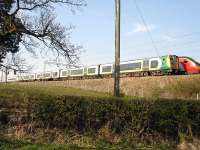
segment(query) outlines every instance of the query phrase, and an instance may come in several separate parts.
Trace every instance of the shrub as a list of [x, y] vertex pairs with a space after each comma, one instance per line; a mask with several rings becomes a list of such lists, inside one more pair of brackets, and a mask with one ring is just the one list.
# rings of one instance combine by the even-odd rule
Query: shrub
[[8, 114], [6, 112], [2, 111], [0, 111], [0, 126], [3, 125], [7, 124], [8, 122]]

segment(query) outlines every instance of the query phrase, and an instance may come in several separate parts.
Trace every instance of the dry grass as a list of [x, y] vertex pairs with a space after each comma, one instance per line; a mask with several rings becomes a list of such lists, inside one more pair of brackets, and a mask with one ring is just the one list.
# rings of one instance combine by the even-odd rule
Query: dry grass
[[[175, 99], [173, 98], [182, 99], [196, 99], [197, 97], [197, 93], [199, 93], [199, 98], [200, 96], [200, 75], [195, 75], [191, 76], [164, 76], [144, 77], [126, 78], [122, 78], [121, 80], [121, 84], [122, 94], [129, 96], [137, 97], [154, 98], [166, 98]], [[113, 91], [113, 79], [94, 79], [90, 80], [76, 80], [60, 81], [40, 82], [24, 83], [19, 83], [21, 84], [38, 85], [52, 85], [56, 87], [76, 88], [88, 90], [108, 93], [112, 93]]]
[[194, 140], [189, 142], [185, 141], [178, 145], [177, 150], [199, 150], [200, 148], [200, 143], [199, 139], [194, 139]]

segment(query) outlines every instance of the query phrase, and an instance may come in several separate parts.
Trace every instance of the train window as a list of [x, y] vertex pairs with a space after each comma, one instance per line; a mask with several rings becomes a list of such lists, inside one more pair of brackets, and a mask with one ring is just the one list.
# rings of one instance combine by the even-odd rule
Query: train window
[[29, 76], [24, 76], [24, 78], [23, 76], [24, 80], [28, 80], [29, 78]]
[[142, 66], [141, 62], [137, 63], [133, 63], [133, 70], [141, 69], [141, 65]]
[[152, 61], [151, 62], [151, 68], [157, 68], [159, 63], [158, 64], [158, 60], [154, 60]]
[[125, 71], [132, 70], [136, 70], [141, 69], [141, 62], [136, 63], [122, 64], [120, 66], [120, 71]]
[[93, 74], [96, 73], [96, 68], [88, 68], [88, 72], [89, 74]]
[[14, 75], [18, 74], [17, 73], [16, 69], [15, 71], [14, 69]]
[[67, 76], [68, 75], [68, 71], [62, 71], [62, 76]]
[[45, 73], [45, 77], [50, 77], [51, 75], [51, 73]]
[[34, 75], [32, 75], [31, 74], [30, 79], [34, 79]]
[[85, 70], [81, 69], [77, 69], [75, 70], [71, 70], [71, 75], [78, 75], [83, 74], [83, 71]]
[[52, 75], [53, 77], [57, 77], [58, 76], [58, 72], [53, 72]]
[[95, 74], [96, 72], [96, 68], [88, 68], [88, 74]]
[[37, 74], [37, 78], [41, 78], [41, 75], [39, 74]]
[[102, 72], [111, 72], [112, 70], [112, 66], [103, 66], [102, 68]]

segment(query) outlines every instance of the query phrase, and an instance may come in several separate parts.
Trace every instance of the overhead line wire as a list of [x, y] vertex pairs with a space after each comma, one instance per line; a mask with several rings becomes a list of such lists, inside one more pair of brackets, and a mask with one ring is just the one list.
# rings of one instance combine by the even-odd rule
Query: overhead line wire
[[137, 2], [137, 0], [133, 0], [135, 4], [136, 9], [145, 27], [147, 31], [153, 46], [158, 56], [159, 56], [159, 51], [156, 45], [152, 35], [148, 27], [143, 14]]

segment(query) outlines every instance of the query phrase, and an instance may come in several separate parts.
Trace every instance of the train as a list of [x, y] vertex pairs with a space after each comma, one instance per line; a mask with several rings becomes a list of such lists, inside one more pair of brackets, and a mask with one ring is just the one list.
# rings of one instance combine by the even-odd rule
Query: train
[[[200, 64], [196, 61], [190, 57], [182, 56], [181, 57], [174, 55], [166, 55], [164, 56], [155, 57], [125, 61], [124, 61], [120, 63], [120, 76], [123, 77], [136, 77], [149, 76], [168, 75], [172, 75], [195, 74], [200, 74]], [[88, 79], [105, 78], [109, 78], [113, 77], [114, 69], [114, 63], [108, 63], [106, 64], [102, 64], [84, 67], [74, 68], [68, 69], [64, 69], [39, 73], [28, 73], [24, 74], [20, 73], [16, 73], [12, 76], [8, 76], [7, 80], [8, 82], [25, 81], [35, 81], [48, 80], [83, 79]]]

